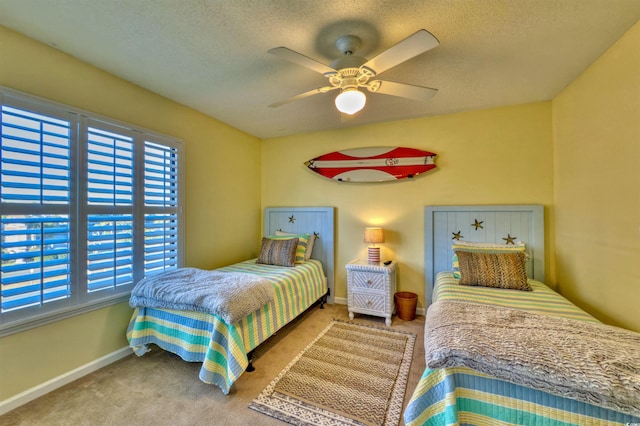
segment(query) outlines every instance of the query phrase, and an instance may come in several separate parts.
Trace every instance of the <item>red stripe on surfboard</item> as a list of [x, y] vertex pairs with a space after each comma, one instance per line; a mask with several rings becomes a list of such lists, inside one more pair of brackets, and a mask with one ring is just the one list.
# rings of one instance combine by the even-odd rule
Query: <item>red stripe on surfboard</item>
[[310, 161], [333, 161], [350, 160], [373, 159], [400, 158], [416, 157], [431, 156], [435, 156], [436, 154], [412, 148], [399, 147], [378, 155], [362, 157], [344, 154], [343, 152], [337, 151], [325, 154], [315, 158]]
[[[375, 170], [383, 172], [395, 177], [397, 179], [401, 179], [410, 176], [415, 176], [435, 168], [436, 164], [428, 164], [430, 165], [416, 166], [394, 166], [372, 167], [365, 168], [368, 170]], [[312, 170], [319, 174], [328, 178], [333, 178], [338, 175], [356, 170], [358, 169], [350, 167], [348, 168], [313, 168]]]

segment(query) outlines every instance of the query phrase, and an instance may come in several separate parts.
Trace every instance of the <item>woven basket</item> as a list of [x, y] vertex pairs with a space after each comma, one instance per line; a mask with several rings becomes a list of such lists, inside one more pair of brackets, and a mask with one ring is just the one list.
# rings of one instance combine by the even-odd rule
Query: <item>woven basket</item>
[[395, 300], [397, 312], [398, 317], [403, 320], [410, 321], [415, 319], [415, 315], [417, 303], [417, 294], [410, 292], [396, 292], [395, 295]]

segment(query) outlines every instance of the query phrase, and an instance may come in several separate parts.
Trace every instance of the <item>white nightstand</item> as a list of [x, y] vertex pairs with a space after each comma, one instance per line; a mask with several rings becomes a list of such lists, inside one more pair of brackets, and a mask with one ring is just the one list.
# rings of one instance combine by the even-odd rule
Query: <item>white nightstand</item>
[[354, 313], [360, 313], [377, 316], [385, 317], [387, 326], [391, 326], [391, 318], [395, 310], [394, 299], [394, 295], [396, 291], [396, 272], [397, 264], [395, 261], [388, 265], [381, 264], [371, 264], [366, 261], [356, 259], [346, 265], [347, 274], [348, 298], [348, 304], [349, 318], [354, 319]]

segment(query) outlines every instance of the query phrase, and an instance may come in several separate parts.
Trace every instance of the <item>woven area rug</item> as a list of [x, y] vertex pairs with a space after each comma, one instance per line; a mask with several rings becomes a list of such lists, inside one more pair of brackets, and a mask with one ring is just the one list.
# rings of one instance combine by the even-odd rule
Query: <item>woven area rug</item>
[[291, 424], [304, 425], [398, 425], [401, 415], [407, 379], [410, 367], [415, 339], [415, 334], [380, 327], [363, 325], [335, 320], [286, 367], [261, 393], [248, 407]]

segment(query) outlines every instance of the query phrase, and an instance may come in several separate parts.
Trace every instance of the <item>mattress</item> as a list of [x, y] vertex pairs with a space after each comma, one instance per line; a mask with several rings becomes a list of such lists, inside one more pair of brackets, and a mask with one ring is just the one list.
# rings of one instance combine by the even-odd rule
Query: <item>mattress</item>
[[256, 264], [254, 259], [218, 269], [222, 271], [252, 273], [257, 274], [267, 279], [272, 283], [275, 293], [273, 301], [247, 316], [235, 324], [228, 324], [216, 315], [198, 312], [150, 308], [135, 308], [127, 330], [127, 338], [131, 347], [137, 355], [141, 356], [149, 350], [149, 344], [153, 344], [178, 355], [186, 361], [203, 363], [199, 375], [202, 382], [217, 385], [226, 395], [234, 383], [249, 365], [248, 353], [326, 294], [327, 285], [321, 262], [314, 260], [310, 260], [292, 267], [280, 267], [268, 265]]
[[[502, 424], [533, 425], [621, 425], [640, 423], [639, 418], [500, 380], [464, 367], [426, 369], [408, 404], [404, 414], [404, 420], [406, 425], [498, 425]], [[451, 272], [442, 272], [437, 275], [433, 296], [433, 301], [448, 300], [479, 303], [514, 308], [578, 320], [598, 322], [597, 320], [542, 283], [534, 280], [528, 280], [534, 291], [530, 292], [458, 285]]]

